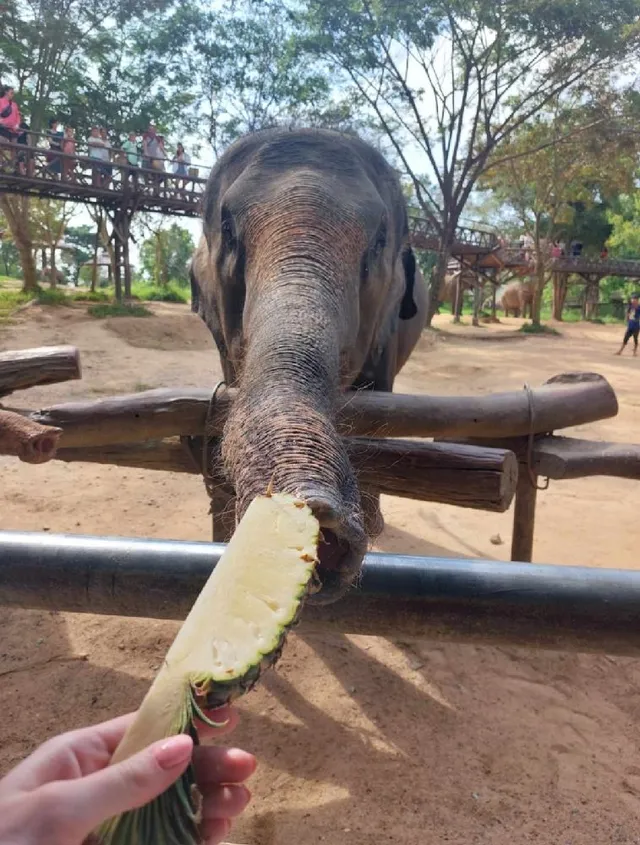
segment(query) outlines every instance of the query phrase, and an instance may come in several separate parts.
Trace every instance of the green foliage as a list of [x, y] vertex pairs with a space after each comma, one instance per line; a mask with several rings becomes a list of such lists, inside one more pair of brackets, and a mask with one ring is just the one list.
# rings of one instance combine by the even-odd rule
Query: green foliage
[[40, 288], [37, 292], [37, 300], [41, 305], [56, 306], [67, 306], [71, 305], [71, 301], [65, 292], [56, 288]]
[[91, 0], [50, 0], [38, 3], [24, 3], [19, 0], [11, 0], [3, 5], [3, 24], [0, 36], [0, 74], [3, 80], [18, 82], [19, 103], [29, 115], [32, 128], [41, 131], [52, 112], [78, 129], [79, 136], [85, 135], [92, 122], [100, 122], [119, 133], [124, 124], [135, 116], [136, 122], [166, 116], [168, 121], [178, 121], [187, 99], [180, 86], [187, 80], [178, 56], [162, 54], [154, 48], [159, 33], [178, 13], [182, 4], [168, 0], [105, 0], [99, 4]]
[[198, 104], [204, 116], [207, 139], [218, 153], [240, 135], [280, 122], [344, 126], [350, 116], [348, 108], [331, 97], [331, 80], [303, 48], [303, 42], [292, 16], [282, 2], [257, 2], [253, 0], [238, 0], [221, 9], [198, 11], [198, 5], [191, 7], [192, 37], [188, 52], [192, 78], [192, 89], [199, 95]]
[[98, 290], [94, 291], [88, 290], [75, 292], [71, 297], [72, 300], [78, 302], [91, 302], [95, 303], [110, 302], [114, 297], [104, 290]]
[[151, 237], [147, 238], [141, 246], [140, 255], [144, 273], [157, 285], [168, 285], [170, 278], [185, 286], [189, 283], [188, 265], [194, 251], [195, 247], [191, 234], [176, 223], [172, 223], [168, 228], [159, 229], [154, 231]]
[[614, 207], [610, 210], [608, 218], [613, 230], [609, 239], [609, 245], [612, 255], [621, 258], [633, 258], [640, 259], [640, 190], [629, 194], [620, 196]]
[[143, 305], [135, 304], [107, 303], [100, 303], [89, 307], [87, 313], [91, 316], [98, 319], [103, 319], [113, 317], [145, 317], [152, 316], [152, 312]]
[[168, 285], [159, 287], [151, 283], [139, 282], [132, 285], [132, 295], [137, 299], [144, 301], [154, 301], [185, 304], [189, 302], [189, 292], [184, 287], [180, 287], [174, 282], [170, 282]]
[[15, 310], [22, 305], [27, 303], [33, 296], [22, 291], [14, 290], [6, 290], [0, 289], [0, 324], [7, 321]]

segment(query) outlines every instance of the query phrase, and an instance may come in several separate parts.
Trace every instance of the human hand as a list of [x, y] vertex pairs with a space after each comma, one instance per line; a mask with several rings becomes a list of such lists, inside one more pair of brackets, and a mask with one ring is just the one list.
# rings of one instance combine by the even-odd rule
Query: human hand
[[[105, 820], [147, 803], [167, 789], [184, 771], [193, 756], [197, 782], [203, 798], [201, 835], [206, 845], [219, 845], [228, 833], [232, 819], [241, 814], [250, 800], [250, 792], [242, 785], [255, 771], [256, 759], [243, 750], [202, 746], [194, 747], [190, 737], [182, 735], [157, 742], [130, 758], [112, 766], [108, 764], [119, 742], [135, 715], [131, 714], [98, 725], [62, 734], [45, 743], [0, 781], [0, 842], [15, 845], [79, 845]], [[230, 733], [238, 723], [237, 713], [230, 707], [211, 712], [214, 721], [227, 723], [220, 729], [197, 723], [200, 743]]]

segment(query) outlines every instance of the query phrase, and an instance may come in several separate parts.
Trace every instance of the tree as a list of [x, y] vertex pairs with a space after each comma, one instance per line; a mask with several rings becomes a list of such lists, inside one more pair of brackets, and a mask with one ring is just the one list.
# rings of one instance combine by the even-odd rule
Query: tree
[[308, 47], [318, 59], [325, 56], [334, 75], [338, 74], [355, 101], [375, 118], [386, 133], [400, 163], [414, 187], [419, 205], [438, 233], [440, 246], [432, 289], [438, 289], [446, 270], [458, 223], [473, 189], [490, 161], [516, 131], [527, 125], [565, 92], [612, 71], [638, 48], [640, 0], [555, 0], [551, 3], [534, 0], [399, 0], [306, 0], [301, 14], [292, 5], [291, 12], [306, 32]]
[[640, 260], [640, 191], [636, 191], [620, 196], [612, 209], [608, 212], [608, 218], [612, 228], [612, 232], [608, 244], [613, 255], [620, 258]]
[[[498, 200], [513, 210], [522, 230], [533, 239], [532, 276], [534, 281], [532, 319], [533, 325], [539, 325], [543, 291], [552, 274], [552, 243], [561, 239], [567, 241], [578, 234], [584, 223], [587, 209], [593, 210], [598, 203], [632, 184], [637, 160], [636, 140], [626, 133], [618, 131], [610, 115], [607, 122], [582, 105], [562, 106], [558, 103], [553, 111], [540, 114], [527, 125], [522, 127], [503, 143], [479, 181], [480, 188], [491, 189]], [[561, 320], [566, 290], [566, 277], [554, 273], [554, 317]], [[606, 238], [596, 245], [599, 255]]]
[[[80, 136], [92, 122], [99, 122], [120, 133], [126, 121], [136, 120], [135, 128], [140, 128], [143, 120], [160, 118], [163, 128], [182, 118], [186, 95], [180, 93], [185, 77], [172, 78], [169, 74], [180, 67], [179, 59], [173, 55], [162, 57], [153, 47], [155, 36], [180, 9], [182, 4], [176, 0], [71, 0], [36, 0], [28, 3], [10, 0], [2, 5], [2, 26], [0, 30], [0, 78], [15, 85], [21, 109], [29, 118], [31, 130], [41, 132], [52, 114], [77, 127]], [[33, 289], [37, 284], [32, 245], [29, 238], [29, 199], [2, 195], [0, 204], [21, 257], [25, 289]]]
[[157, 284], [166, 286], [171, 280], [183, 285], [188, 285], [188, 265], [195, 247], [191, 234], [174, 222], [167, 228], [152, 229], [151, 237], [147, 238], [143, 243], [140, 251], [142, 266], [145, 274]]
[[278, 4], [269, 5], [251, 0], [239, 0], [223, 10], [203, 10], [196, 4], [183, 10], [183, 17], [189, 21], [192, 39], [189, 50], [183, 53], [189, 62], [192, 85], [203, 125], [203, 134], [217, 155], [238, 136], [279, 122], [312, 124], [320, 122], [343, 126], [348, 123], [349, 113], [343, 106], [330, 100], [330, 84], [323, 72], [304, 50], [287, 10]]

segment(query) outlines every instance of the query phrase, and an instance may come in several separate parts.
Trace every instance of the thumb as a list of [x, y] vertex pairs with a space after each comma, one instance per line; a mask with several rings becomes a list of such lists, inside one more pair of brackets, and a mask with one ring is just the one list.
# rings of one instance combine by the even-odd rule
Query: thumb
[[140, 807], [154, 799], [168, 788], [182, 775], [192, 757], [193, 741], [188, 735], [179, 735], [155, 743], [132, 757], [80, 779], [68, 782], [74, 796], [74, 821], [85, 836], [104, 821], [123, 812]]

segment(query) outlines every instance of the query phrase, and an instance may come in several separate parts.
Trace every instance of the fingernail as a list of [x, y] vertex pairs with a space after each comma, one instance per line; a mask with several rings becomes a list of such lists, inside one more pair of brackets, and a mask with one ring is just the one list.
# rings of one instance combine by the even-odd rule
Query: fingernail
[[166, 740], [163, 744], [159, 746], [155, 752], [156, 760], [160, 767], [166, 770], [174, 768], [184, 763], [190, 759], [193, 749], [193, 741], [188, 735], [179, 735]]

